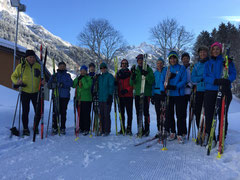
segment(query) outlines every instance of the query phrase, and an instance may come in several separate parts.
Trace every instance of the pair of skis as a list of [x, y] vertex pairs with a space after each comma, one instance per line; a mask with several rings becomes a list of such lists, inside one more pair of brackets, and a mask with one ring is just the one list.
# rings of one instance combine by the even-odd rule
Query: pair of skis
[[195, 109], [195, 105], [196, 101], [195, 103], [196, 93], [196, 85], [195, 87], [194, 85], [193, 90], [190, 97], [189, 110], [189, 117], [188, 132], [187, 139], [189, 140], [191, 128], [192, 130], [192, 139], [195, 143], [196, 139], [196, 129], [195, 125], [196, 117], [194, 114]]
[[[117, 120], [117, 108], [118, 110], [120, 123], [121, 125], [121, 130], [123, 135], [125, 135], [125, 128], [122, 119], [120, 105], [120, 101], [118, 95], [118, 86], [115, 86], [114, 93], [114, 105], [115, 121], [116, 135], [118, 135]], [[118, 67], [118, 59], [116, 56], [114, 59], [114, 63], [115, 77], [115, 81], [117, 77]]]
[[[211, 128], [208, 144], [207, 155], [211, 155], [210, 154], [212, 147], [213, 138], [215, 137], [215, 131], [217, 123], [217, 116], [220, 110], [220, 122], [219, 127], [220, 125], [219, 142], [218, 153], [217, 158], [221, 158], [222, 155], [224, 151], [225, 132], [225, 123], [227, 116], [226, 110], [227, 108], [227, 104], [226, 99], [227, 101], [226, 95], [223, 95], [222, 92], [222, 87], [220, 86], [218, 91], [217, 98], [215, 106], [215, 110]], [[224, 58], [225, 62], [222, 74], [222, 78], [227, 79], [228, 79], [229, 74], [228, 69], [228, 58], [230, 50], [230, 49], [228, 46], [224, 51]], [[220, 108], [221, 106], [221, 110]]]
[[160, 124], [158, 135], [157, 135], [154, 137], [146, 140], [135, 145], [133, 146], [139, 146], [141, 145], [155, 140], [157, 139], [159, 140], [155, 143], [148, 145], [147, 144], [147, 148], [149, 148], [153, 146], [154, 144], [162, 142], [163, 148], [160, 150], [165, 151], [167, 150], [166, 143], [167, 145], [167, 133], [165, 129], [166, 115], [167, 110], [169, 102], [169, 92], [166, 88], [169, 83], [170, 78], [171, 74], [170, 70], [170, 66], [168, 66], [167, 71], [165, 76], [164, 87], [165, 88], [167, 96], [164, 101], [160, 102], [162, 103], [161, 106]]
[[[41, 79], [39, 85], [39, 90], [37, 100], [36, 111], [34, 119], [34, 126], [33, 130], [34, 130], [33, 138], [33, 142], [35, 142], [36, 138], [37, 128], [38, 130], [39, 121], [41, 121], [41, 139], [43, 139], [44, 121], [44, 84], [43, 84], [45, 72], [45, 68], [47, 59], [47, 56], [48, 52], [46, 47], [45, 55], [44, 60], [43, 62], [42, 51], [42, 46], [41, 44], [40, 51], [40, 55], [41, 73]], [[39, 116], [40, 114], [40, 118], [39, 120]]]

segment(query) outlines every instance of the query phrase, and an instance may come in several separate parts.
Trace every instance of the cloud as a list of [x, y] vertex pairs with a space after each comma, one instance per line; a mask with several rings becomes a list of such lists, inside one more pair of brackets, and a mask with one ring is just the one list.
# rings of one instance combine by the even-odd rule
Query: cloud
[[237, 22], [240, 22], [240, 16], [223, 16], [219, 18], [226, 20], [227, 21]]

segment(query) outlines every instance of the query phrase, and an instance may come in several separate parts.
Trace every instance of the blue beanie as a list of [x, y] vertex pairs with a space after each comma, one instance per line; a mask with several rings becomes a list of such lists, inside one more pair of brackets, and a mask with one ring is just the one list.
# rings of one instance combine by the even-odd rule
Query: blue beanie
[[83, 70], [87, 71], [88, 69], [86, 65], [82, 65], [80, 69], [80, 71]]
[[164, 65], [165, 62], [163, 58], [161, 57], [159, 57], [157, 61], [162, 61]]
[[178, 55], [176, 51], [172, 51], [168, 54], [168, 58], [169, 60], [171, 56], [175, 56], [178, 60], [179, 59]]

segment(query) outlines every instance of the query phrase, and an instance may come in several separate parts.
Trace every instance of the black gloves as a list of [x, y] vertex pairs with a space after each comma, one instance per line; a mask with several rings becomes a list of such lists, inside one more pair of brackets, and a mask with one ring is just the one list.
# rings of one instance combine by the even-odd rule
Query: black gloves
[[63, 88], [64, 84], [61, 82], [59, 83], [58, 84], [58, 88]]
[[229, 79], [226, 79], [223, 78], [219, 79], [215, 79], [214, 81], [214, 85], [222, 86], [229, 87], [230, 87], [231, 83]]
[[128, 90], [127, 89], [123, 89], [120, 91], [121, 95], [124, 95], [128, 93]]
[[176, 77], [176, 73], [171, 73], [169, 79], [172, 79]]
[[131, 78], [134, 82], [136, 79], [136, 66], [134, 64], [131, 69], [132, 75], [131, 74]]
[[151, 98], [151, 102], [153, 106], [155, 103], [155, 99], [153, 95]]
[[161, 91], [161, 96], [167, 97], [165, 96], [167, 96], [165, 91]]
[[84, 76], [80, 75], [78, 78], [78, 81], [80, 81]]
[[107, 104], [110, 105], [111, 105], [112, 101], [112, 95], [109, 95], [107, 99]]
[[141, 74], [145, 76], [147, 76], [148, 72], [144, 70], [142, 70]]
[[20, 87], [26, 87], [27, 85], [23, 83], [19, 84], [17, 84], [15, 85], [14, 83], [14, 88], [16, 89]]
[[172, 85], [167, 85], [166, 89], [171, 90], [176, 90], [176, 86]]
[[131, 79], [134, 81], [136, 80], [136, 73], [132, 73]]

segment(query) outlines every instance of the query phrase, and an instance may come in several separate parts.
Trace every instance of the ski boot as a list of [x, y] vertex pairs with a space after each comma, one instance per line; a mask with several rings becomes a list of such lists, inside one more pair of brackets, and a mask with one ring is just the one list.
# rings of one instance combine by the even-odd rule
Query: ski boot
[[52, 135], [54, 135], [58, 134], [58, 129], [54, 128], [52, 130]]
[[24, 129], [23, 132], [23, 136], [30, 136], [30, 132], [29, 129]]
[[85, 136], [87, 136], [89, 133], [89, 131], [84, 131], [83, 134]]
[[184, 141], [183, 136], [177, 136], [178, 143], [180, 144], [184, 144]]
[[171, 133], [168, 137], [167, 139], [168, 141], [172, 141], [176, 139], [176, 134], [175, 133]]
[[206, 147], [208, 144], [208, 140], [209, 136], [206, 132], [203, 143], [202, 145]]
[[66, 133], [65, 129], [61, 129], [60, 132], [62, 135], [65, 135]]
[[132, 131], [129, 129], [127, 129], [126, 133], [127, 135], [132, 136]]

